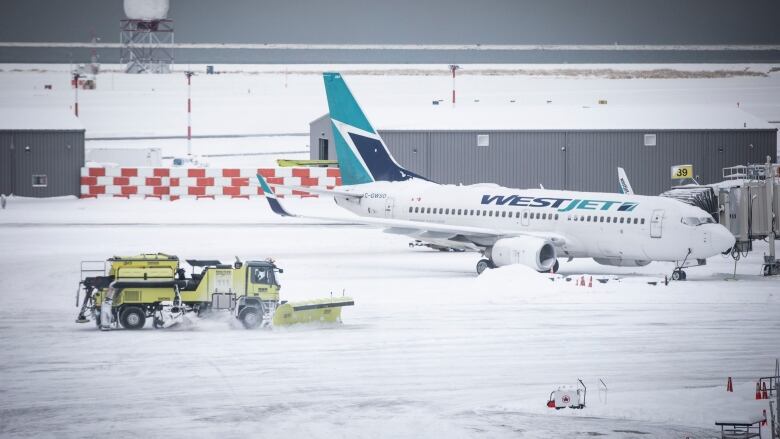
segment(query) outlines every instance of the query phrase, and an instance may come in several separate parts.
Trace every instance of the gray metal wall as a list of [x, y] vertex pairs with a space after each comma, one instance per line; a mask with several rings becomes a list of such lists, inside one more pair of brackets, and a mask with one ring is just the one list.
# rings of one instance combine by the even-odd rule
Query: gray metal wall
[[[692, 164], [702, 183], [721, 181], [722, 168], [741, 164], [765, 162], [766, 156], [777, 158], [777, 129], [754, 130], [693, 130], [583, 131], [379, 131], [391, 152], [399, 163], [410, 170], [440, 183], [465, 184], [489, 182], [515, 188], [538, 187], [541, 183], [545, 188], [611, 192], [617, 191], [617, 166], [625, 168], [634, 190], [639, 194], [655, 195], [667, 190], [673, 183], [670, 177], [671, 165]], [[323, 132], [329, 141], [329, 158], [336, 158], [329, 120], [322, 117], [311, 124], [311, 158], [318, 159], [317, 140]], [[477, 134], [489, 134], [490, 146], [477, 147]], [[644, 134], [657, 134], [656, 146], [644, 146]]]
[[[80, 194], [80, 170], [84, 165], [84, 131], [0, 131], [0, 193], [31, 197], [48, 197]], [[36, 174], [47, 175], [47, 187], [33, 187], [31, 177]]]

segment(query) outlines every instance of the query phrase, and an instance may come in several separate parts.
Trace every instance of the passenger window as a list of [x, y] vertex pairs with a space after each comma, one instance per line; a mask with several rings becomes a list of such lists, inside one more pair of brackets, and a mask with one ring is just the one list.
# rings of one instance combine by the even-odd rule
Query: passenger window
[[427, 208], [427, 212], [425, 213], [430, 214], [431, 212], [431, 208]]
[[457, 215], [461, 215], [462, 214], [462, 210], [460, 209], [457, 210]]
[[411, 205], [409, 208], [409, 213], [412, 213], [413, 209], [413, 208]]
[[528, 213], [527, 212], [523, 212], [523, 218], [527, 218]]
[[643, 217], [641, 220], [641, 224], [645, 224], [645, 220]]
[[633, 223], [636, 224], [638, 224], [638, 219], [636, 218], [635, 217]]
[[547, 219], [547, 214], [545, 213], [542, 214], [542, 219], [545, 220]]
[[586, 220], [587, 222], [591, 222], [591, 217], [592, 216], [588, 215]]
[[557, 221], [559, 218], [559, 214], [556, 213], [554, 219]]
[[622, 216], [620, 219], [620, 224], [623, 224], [624, 223], [624, 219]]

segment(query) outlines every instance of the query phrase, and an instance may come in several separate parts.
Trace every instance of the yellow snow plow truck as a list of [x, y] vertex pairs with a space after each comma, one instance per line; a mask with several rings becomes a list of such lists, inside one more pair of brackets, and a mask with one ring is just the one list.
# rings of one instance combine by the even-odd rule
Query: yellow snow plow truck
[[[100, 330], [108, 330], [120, 326], [126, 329], [141, 329], [150, 317], [154, 328], [167, 328], [180, 322], [186, 313], [196, 313], [200, 317], [219, 310], [229, 311], [248, 329], [264, 326], [278, 326], [311, 322], [340, 322], [341, 307], [355, 305], [350, 297], [333, 297], [297, 302], [279, 301], [280, 286], [276, 274], [284, 272], [271, 260], [242, 262], [237, 258], [234, 264], [224, 264], [217, 260], [185, 260], [193, 270], [188, 278], [177, 257], [159, 253], [133, 256], [115, 256], [105, 261], [84, 261], [81, 265], [81, 279], [75, 302], [80, 308], [76, 323], [86, 323], [93, 319]], [[81, 300], [81, 290], [85, 294]]]

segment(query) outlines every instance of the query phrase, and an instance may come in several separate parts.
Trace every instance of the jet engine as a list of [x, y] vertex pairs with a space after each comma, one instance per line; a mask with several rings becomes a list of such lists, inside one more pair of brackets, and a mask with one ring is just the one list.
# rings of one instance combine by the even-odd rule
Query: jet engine
[[529, 236], [520, 236], [497, 240], [487, 255], [496, 267], [514, 264], [522, 264], [541, 272], [545, 272], [550, 270], [556, 262], [556, 249], [550, 241], [540, 238]]
[[613, 266], [628, 267], [639, 267], [648, 265], [652, 261], [615, 258], [593, 258], [596, 263], [603, 265]]

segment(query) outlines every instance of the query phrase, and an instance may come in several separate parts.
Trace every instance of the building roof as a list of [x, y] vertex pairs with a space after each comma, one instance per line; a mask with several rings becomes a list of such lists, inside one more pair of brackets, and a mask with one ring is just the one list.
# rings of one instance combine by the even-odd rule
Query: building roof
[[84, 131], [85, 129], [80, 120], [70, 111], [66, 109], [19, 108], [9, 108], [0, 108], [0, 130], [4, 131], [13, 130], [45, 130], [68, 131]]
[[[510, 103], [497, 105], [474, 103], [470, 102], [453, 106], [449, 103], [442, 102], [438, 105], [372, 108], [366, 111], [377, 130], [523, 130], [678, 130], [703, 129], [777, 129], [773, 125], [734, 106], [684, 105], [667, 106], [663, 105], [632, 106], [608, 104], [604, 105], [576, 106], [553, 105], [533, 106]], [[323, 119], [325, 115], [312, 122]]]

